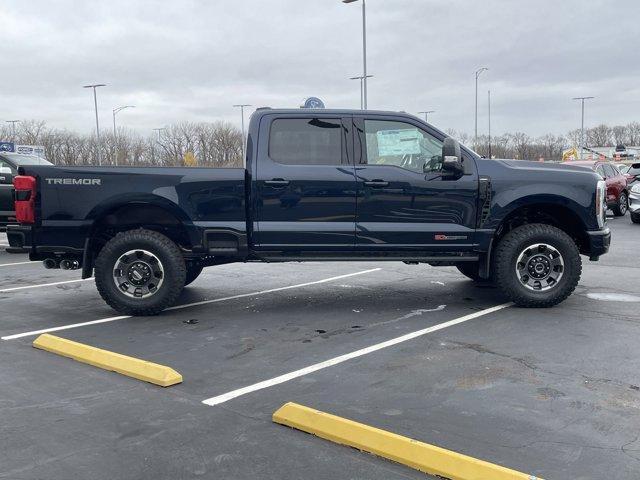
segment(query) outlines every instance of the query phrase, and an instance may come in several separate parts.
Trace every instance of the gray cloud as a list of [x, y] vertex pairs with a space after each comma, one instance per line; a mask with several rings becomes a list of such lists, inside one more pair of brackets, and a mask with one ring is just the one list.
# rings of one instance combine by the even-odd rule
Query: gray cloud
[[[97, 81], [109, 84], [99, 91], [100, 119], [105, 129], [110, 127], [112, 107], [134, 103], [138, 108], [121, 113], [118, 122], [148, 136], [154, 127], [182, 120], [208, 121], [222, 119], [240, 123], [232, 103], [296, 107], [305, 96], [318, 95], [331, 107], [359, 107], [359, 86], [347, 78], [361, 73], [361, 4], [343, 4], [340, 0], [146, 1], [4, 1], [0, 16], [0, 119], [31, 118], [45, 119], [50, 126], [90, 132], [94, 125], [91, 93], [80, 86]], [[579, 105], [570, 98], [581, 94], [597, 96], [588, 106], [587, 123], [624, 123], [640, 119], [639, 51], [640, 3], [634, 0], [603, 1], [541, 0], [527, 2], [495, 1], [367, 0], [369, 72], [369, 107], [406, 111], [437, 110], [430, 120], [440, 128], [473, 131], [474, 71], [478, 66], [489, 66], [480, 83], [480, 122], [482, 132], [486, 123], [486, 91], [492, 89], [492, 123], [494, 132], [521, 130], [533, 135], [549, 132], [562, 133], [579, 125]]]

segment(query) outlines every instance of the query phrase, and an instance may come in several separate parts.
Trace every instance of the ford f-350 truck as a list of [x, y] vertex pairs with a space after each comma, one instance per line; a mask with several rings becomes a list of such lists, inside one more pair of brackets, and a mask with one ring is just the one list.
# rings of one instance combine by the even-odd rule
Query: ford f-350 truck
[[494, 281], [511, 300], [523, 307], [550, 307], [566, 299], [576, 287], [582, 271], [581, 254], [595, 260], [608, 251], [611, 236], [605, 222], [605, 184], [596, 173], [580, 167], [522, 161], [484, 159], [429, 124], [405, 113], [351, 110], [258, 109], [251, 117], [246, 148], [245, 169], [23, 166], [15, 180], [15, 209], [19, 224], [7, 227], [11, 252], [28, 252], [31, 260], [42, 260], [47, 268], [81, 269], [83, 279], [92, 276], [103, 299], [119, 312], [132, 315], [155, 315], [175, 302], [184, 286], [195, 280], [205, 266], [239, 262], [344, 261], [398, 261], [457, 267], [467, 278]]

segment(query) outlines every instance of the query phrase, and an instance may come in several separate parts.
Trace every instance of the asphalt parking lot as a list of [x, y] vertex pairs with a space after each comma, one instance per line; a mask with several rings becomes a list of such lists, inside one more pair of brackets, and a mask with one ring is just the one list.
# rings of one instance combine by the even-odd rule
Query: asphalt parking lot
[[[101, 301], [92, 281], [79, 281], [79, 272], [47, 270], [19, 255], [0, 254], [0, 478], [19, 479], [56, 479], [193, 478], [364, 479], [425, 478], [418, 471], [272, 423], [271, 414], [285, 402], [292, 401], [548, 479], [637, 479], [640, 468], [640, 267], [636, 254], [640, 229], [627, 218], [608, 220], [613, 233], [611, 252], [595, 264], [584, 258], [583, 277], [575, 294], [553, 309], [521, 309], [509, 306], [485, 314], [483, 310], [502, 305], [507, 301], [490, 285], [476, 285], [453, 269], [386, 263], [239, 264], [210, 268], [182, 293], [178, 308], [155, 317], [133, 318], [119, 316]], [[31, 348], [38, 333], [52, 330], [62, 337], [173, 367], [183, 375], [184, 383], [165, 389]], [[479, 312], [483, 315], [382, 348], [382, 342]], [[290, 380], [278, 377], [295, 371]], [[360, 349], [374, 346], [368, 354]]]

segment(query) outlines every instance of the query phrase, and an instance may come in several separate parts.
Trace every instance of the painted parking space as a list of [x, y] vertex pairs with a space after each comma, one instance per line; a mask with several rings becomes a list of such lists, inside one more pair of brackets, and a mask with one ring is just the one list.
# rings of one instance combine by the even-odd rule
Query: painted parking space
[[[71, 469], [87, 477], [149, 476], [246, 478], [251, 477], [298, 478], [301, 469], [313, 469], [315, 478], [425, 478], [406, 467], [335, 445], [318, 443], [313, 437], [271, 424], [271, 415], [282, 404], [293, 401], [545, 478], [634, 478], [640, 449], [633, 433], [639, 428], [636, 344], [640, 336], [637, 303], [628, 301], [640, 279], [640, 269], [627, 260], [627, 248], [635, 242], [633, 226], [611, 221], [615, 241], [611, 253], [596, 265], [585, 261], [583, 279], [575, 294], [557, 308], [537, 310], [507, 308], [381, 349], [207, 407], [203, 401], [505, 303], [496, 289], [468, 281], [453, 269], [389, 263], [234, 265], [210, 269], [182, 294], [180, 304], [208, 302], [147, 317], [95, 323], [59, 332], [65, 338], [173, 367], [183, 375], [183, 383], [166, 390], [33, 349], [33, 334], [0, 342], [0, 387], [5, 392], [0, 407], [0, 420], [9, 434], [0, 438], [1, 478], [62, 478]], [[118, 316], [103, 304], [91, 281], [0, 293], [2, 337]], [[313, 282], [377, 268], [382, 270], [318, 283]], [[140, 465], [140, 458], [150, 458], [148, 465]]]

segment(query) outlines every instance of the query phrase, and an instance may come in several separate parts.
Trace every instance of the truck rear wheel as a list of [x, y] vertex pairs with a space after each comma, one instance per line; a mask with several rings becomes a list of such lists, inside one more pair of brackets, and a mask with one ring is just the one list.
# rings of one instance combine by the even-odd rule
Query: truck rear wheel
[[631, 219], [632, 223], [640, 224], [640, 211], [639, 213], [635, 213], [631, 212]]
[[523, 307], [551, 307], [565, 300], [573, 291], [577, 285], [581, 275], [582, 264], [577, 244], [563, 231], [550, 225], [542, 224], [531, 224], [517, 227], [506, 234], [497, 246], [494, 258], [495, 275], [498, 285], [511, 299], [517, 305]]
[[106, 243], [100, 252], [95, 263], [95, 280], [98, 291], [107, 304], [119, 312], [129, 315], [140, 316], [156, 314], [175, 303], [185, 284], [186, 271], [184, 259], [177, 245], [164, 235], [154, 231], [140, 229], [120, 233]]

